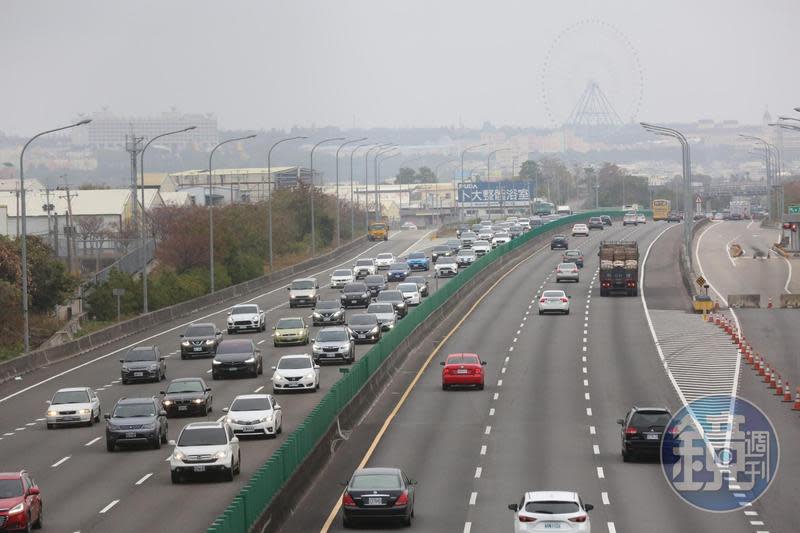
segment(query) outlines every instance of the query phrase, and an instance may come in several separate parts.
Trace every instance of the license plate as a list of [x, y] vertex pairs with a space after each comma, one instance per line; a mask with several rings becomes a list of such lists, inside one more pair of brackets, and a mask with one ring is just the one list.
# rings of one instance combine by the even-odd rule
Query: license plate
[[202, 466], [194, 466], [194, 472], [204, 472], [206, 468], [207, 467], [200, 465]]
[[300, 383], [294, 382], [296, 383], [291, 383], [287, 386], [292, 387], [299, 387], [303, 385]]
[[143, 372], [134, 372], [134, 377], [141, 377], [143, 376]]
[[364, 339], [366, 338], [366, 334], [359, 334], [358, 337], [360, 339]]
[[352, 304], [356, 304], [357, 302], [357, 300], [351, 300], [350, 304], [351, 303]]
[[458, 369], [457, 372], [457, 374], [466, 374], [468, 373], [467, 369]]
[[657, 440], [659, 439], [659, 435], [657, 434], [647, 434], [646, 438], [648, 439], [646, 440]]
[[186, 411], [188, 410], [188, 406], [181, 405], [183, 406], [178, 406], [178, 411]]
[[234, 372], [238, 370], [239, 369], [235, 367], [232, 367], [228, 368], [229, 373], [230, 372]]
[[328, 358], [332, 358], [336, 356], [336, 354], [330, 353], [326, 354], [324, 354], [324, 357]]
[[561, 529], [561, 523], [557, 522], [546, 522], [542, 525], [544, 525], [544, 529]]
[[375, 505], [375, 506], [384, 504], [382, 498], [370, 497], [369, 496], [366, 500], [366, 505]]
[[66, 417], [62, 417], [62, 420], [65, 421], [69, 422], [70, 421], [79, 421], [80, 419], [80, 417], [70, 416]]
[[202, 351], [202, 347], [195, 347], [194, 346], [193, 351], [197, 352], [201, 352]]
[[245, 432], [252, 432], [254, 431], [254, 427], [250, 426], [243, 426], [242, 430]]
[[125, 437], [129, 439], [136, 438], [136, 433], [127, 433], [126, 432]]

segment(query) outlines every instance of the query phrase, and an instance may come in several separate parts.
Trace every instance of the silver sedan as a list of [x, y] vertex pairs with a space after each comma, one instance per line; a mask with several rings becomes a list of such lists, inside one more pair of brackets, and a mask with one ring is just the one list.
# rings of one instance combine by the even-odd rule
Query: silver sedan
[[563, 281], [570, 281], [579, 282], [579, 267], [574, 263], [570, 262], [568, 263], [561, 263], [557, 266], [556, 271], [556, 282], [559, 283]]
[[569, 298], [563, 290], [545, 290], [539, 300], [538, 309], [540, 315], [547, 313], [554, 313], [569, 314], [570, 306]]

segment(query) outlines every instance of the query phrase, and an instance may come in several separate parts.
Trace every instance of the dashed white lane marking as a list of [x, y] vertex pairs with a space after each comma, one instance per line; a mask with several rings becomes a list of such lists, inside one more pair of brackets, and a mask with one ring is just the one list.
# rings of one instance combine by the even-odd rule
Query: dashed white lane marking
[[[517, 337], [514, 337], [512, 341], [512, 342], [516, 343], [518, 339]], [[519, 334], [519, 330], [517, 333]]]
[[616, 533], [616, 530], [614, 522], [608, 522], [607, 525], [608, 529], [608, 533]]
[[509, 349], [509, 352], [513, 352], [514, 348], [512, 345]]
[[212, 371], [212, 369], [209, 369], [205, 372], [208, 374], [210, 374]]
[[591, 435], [595, 435], [596, 434], [596, 430], [595, 426], [589, 426], [589, 430]]
[[587, 351], [587, 347], [585, 345], [583, 348], [582, 346], [582, 351], [585, 352]]
[[587, 337], [583, 337], [583, 343], [587, 343]]
[[502, 378], [501, 380], [500, 378], [497, 383], [497, 386], [500, 387], [502, 386], [503, 382]]
[[505, 362], [507, 364], [509, 362], [510, 358], [511, 357], [507, 356], [506, 355], [504, 363]]
[[36, 421], [39, 422], [44, 421], [47, 419], [45, 418], [37, 418]]
[[258, 346], [259, 345], [264, 343], [265, 341], [265, 339], [263, 339], [257, 342]]
[[137, 481], [136, 480], [135, 485], [140, 485], [143, 483], [153, 475], [153, 473], [148, 473], [145, 475]]
[[493, 426], [487, 425], [485, 428], [485, 435], [490, 435], [492, 427]]
[[582, 367], [582, 373], [585, 374], [587, 373], [587, 367]]
[[112, 381], [113, 384], [117, 384], [121, 382], [121, 380], [120, 379]]
[[756, 516], [759, 514], [755, 511], [744, 511], [744, 514], [747, 516]]
[[585, 328], [588, 327], [588, 322], [585, 322], [584, 325]]
[[260, 386], [254, 390], [254, 393], [258, 393], [265, 388], [264, 387], [264, 386]]
[[477, 496], [477, 492], [472, 492], [469, 499], [469, 505], [474, 506], [476, 503]]
[[16, 430], [14, 431], [23, 431], [27, 428], [23, 427], [19, 427], [14, 429]]
[[587, 362], [587, 359], [585, 355], [583, 356], [582, 357], [582, 362], [585, 363]]
[[754, 526], [763, 526], [765, 522], [761, 521], [755, 520], [754, 521], [750, 521], [750, 524]]
[[87, 447], [92, 445], [98, 441], [101, 440], [102, 437], [96, 437], [88, 442], [83, 446], [86, 446]]
[[29, 422], [31, 423], [27, 423], [26, 426], [35, 426], [36, 424], [36, 422]]
[[493, 400], [497, 400], [499, 397], [499, 393], [494, 393], [493, 398]]
[[463, 533], [470, 533], [471, 531], [471, 522], [465, 522]]
[[588, 330], [583, 330], [583, 334], [586, 335], [588, 334]]
[[490, 408], [489, 411], [489, 416], [494, 416], [495, 412], [495, 408]]
[[2, 435], [6, 436], [12, 436], [15, 434], [12, 432], [7, 432]]
[[480, 467], [476, 467], [475, 471], [474, 478], [480, 478], [482, 473], [482, 468]]
[[170, 455], [165, 458], [165, 462], [169, 462], [170, 461], [172, 456]]
[[593, 445], [593, 454], [595, 455], [599, 455], [600, 453], [599, 445], [595, 445], [597, 444]]
[[597, 467], [597, 475], [599, 479], [604, 479], [604, 472], [603, 467]]
[[117, 504], [118, 504], [120, 500], [116, 499], [111, 502], [98, 512], [100, 513], [98, 514], [104, 514], [108, 512], [110, 510]]
[[517, 335], [520, 335], [521, 334], [521, 330], [517, 330]]
[[602, 493], [601, 491], [601, 499], [603, 504], [606, 505], [610, 505], [610, 502], [609, 497], [607, 492], [603, 491]]
[[66, 456], [64, 457], [53, 464], [50, 466], [53, 468], [55, 468], [59, 466], [67, 461], [72, 457], [70, 456]]
[[588, 379], [584, 379], [583, 382], [584, 387], [588, 387], [589, 385], [589, 383]]
[[481, 446], [480, 455], [486, 455], [487, 450], [487, 446], [485, 445], [483, 445]]
[[504, 374], [506, 373], [506, 367], [504, 367], [501, 369], [501, 373]]
[[592, 410], [589, 406], [588, 408], [587, 406], [586, 411], [587, 416], [592, 416]]
[[590, 393], [586, 392], [584, 396], [585, 396], [585, 400], [590, 401]]

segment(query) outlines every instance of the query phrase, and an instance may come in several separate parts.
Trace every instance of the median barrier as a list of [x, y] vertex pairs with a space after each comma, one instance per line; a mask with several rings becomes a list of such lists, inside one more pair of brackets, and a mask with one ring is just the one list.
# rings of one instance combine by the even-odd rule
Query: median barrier
[[729, 308], [760, 308], [760, 294], [730, 294], [727, 298]]
[[0, 362], [0, 384], [32, 371], [69, 358], [76, 357], [103, 346], [154, 327], [185, 317], [202, 310], [262, 289], [273, 283], [284, 283], [300, 272], [306, 272], [327, 263], [344, 259], [346, 255], [367, 242], [366, 237], [361, 237], [323, 255], [285, 268], [270, 274], [223, 289], [212, 294], [202, 296], [142, 315], [108, 327], [55, 347], [36, 350], [9, 360]]
[[[501, 277], [509, 264], [519, 260], [535, 246], [545, 244], [553, 233], [567, 225], [585, 221], [586, 216], [607, 214], [617, 218], [625, 214], [620, 211], [600, 211], [569, 216], [532, 230], [520, 237], [489, 252], [428, 297], [402, 320], [335, 382], [319, 403], [241, 490], [247, 503], [247, 520], [243, 528], [235, 531], [277, 531], [294, 509], [308, 485], [309, 478], [321, 471], [323, 465], [330, 459], [332, 442], [338, 438], [339, 426], [352, 427], [403, 363], [410, 352], [421, 344], [421, 340], [436, 328], [454, 326], [462, 315], [453, 311], [459, 306], [468, 306], [471, 299], [462, 297], [469, 292], [485, 290]], [[241, 504], [234, 500], [208, 529], [208, 533], [229, 532]]]
[[796, 309], [800, 308], [800, 294], [780, 294], [780, 307], [790, 309]]

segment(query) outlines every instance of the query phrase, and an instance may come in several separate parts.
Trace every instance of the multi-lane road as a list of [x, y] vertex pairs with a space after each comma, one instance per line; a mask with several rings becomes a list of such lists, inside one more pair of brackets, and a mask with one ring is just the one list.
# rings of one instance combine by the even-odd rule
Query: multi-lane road
[[[654, 246], [648, 258], [656, 268], [646, 268], [644, 298], [599, 297], [597, 246], [600, 239], [636, 239], [643, 257], [653, 240], [678, 232], [663, 222], [632, 228], [618, 225], [584, 238], [572, 238], [569, 245], [583, 249], [586, 259], [579, 283], [559, 285], [572, 297], [570, 316], [538, 316], [536, 302], [542, 290], [556, 287], [553, 271], [561, 252], [538, 250], [499, 283], [458, 327], [447, 333], [428, 367], [421, 366], [426, 357], [412, 358], [351, 436], [350, 441], [314, 482], [296, 509], [316, 509], [315, 513], [297, 513], [285, 527], [286, 531], [340, 530], [342, 526], [338, 503], [342, 488], [337, 484], [357, 466], [399, 466], [418, 481], [414, 530], [476, 532], [512, 530], [514, 517], [507, 504], [517, 502], [524, 490], [577, 490], [585, 501], [596, 505], [590, 516], [595, 530], [614, 532], [670, 531], [756, 531], [741, 514], [716, 515], [689, 507], [672, 492], [657, 463], [623, 463], [620, 452], [620, 430], [616, 422], [633, 405], [681, 407], [676, 392], [666, 376], [649, 329], [643, 301], [655, 310], [675, 307], [673, 293], [682, 289], [673, 246]], [[487, 385], [484, 391], [441, 391], [439, 362], [448, 352], [478, 352], [487, 362]], [[405, 397], [410, 377], [418, 372], [420, 378]], [[383, 430], [387, 416], [394, 417]]]
[[[264, 355], [265, 374], [257, 379], [210, 380], [211, 359], [180, 360], [179, 335], [190, 321], [213, 322], [224, 331], [227, 306], [205, 311], [186, 320], [167, 324], [143, 334], [131, 337], [92, 353], [25, 375], [22, 380], [5, 383], [0, 389], [0, 471], [29, 470], [42, 489], [46, 528], [52, 531], [74, 532], [194, 531], [203, 531], [228, 504], [254, 471], [264, 463], [281, 442], [304, 418], [339, 375], [338, 366], [322, 367], [321, 392], [314, 394], [285, 394], [278, 398], [283, 408], [284, 435], [272, 440], [242, 441], [242, 474], [232, 483], [209, 481], [172, 486], [167, 459], [172, 449], [123, 449], [111, 454], [105, 450], [104, 425], [46, 430], [44, 419], [47, 403], [56, 389], [72, 386], [90, 386], [98, 391], [104, 412], [109, 412], [119, 397], [157, 396], [167, 382], [123, 386], [120, 382], [120, 358], [131, 345], [156, 345], [167, 356], [167, 379], [196, 376], [205, 378], [214, 391], [214, 410], [207, 418], [216, 419], [236, 395], [270, 390], [270, 368], [281, 355], [310, 352], [310, 346], [272, 348], [271, 328], [279, 318], [287, 316], [310, 316], [310, 309], [289, 309], [285, 283], [241, 299], [257, 303], [267, 311], [267, 333], [238, 334], [237, 338], [252, 337]], [[365, 244], [361, 252], [353, 252], [353, 258], [312, 273], [318, 278], [325, 298], [338, 298], [339, 292], [326, 287], [333, 267], [351, 267], [356, 257], [373, 257], [382, 251], [402, 255], [417, 249], [427, 249], [436, 244], [430, 231], [395, 231], [388, 242]], [[174, 439], [185, 424], [202, 418], [169, 419], [169, 438]], [[357, 356], [363, 354], [370, 346], [358, 345]], [[432, 292], [437, 286], [432, 277], [430, 285]], [[364, 311], [350, 310], [347, 315]]]

